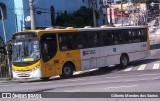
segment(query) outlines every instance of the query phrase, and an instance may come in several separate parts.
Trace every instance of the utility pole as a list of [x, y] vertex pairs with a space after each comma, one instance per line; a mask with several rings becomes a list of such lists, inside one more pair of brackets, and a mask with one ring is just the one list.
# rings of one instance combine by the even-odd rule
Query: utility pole
[[121, 1], [121, 23], [123, 27], [123, 4], [122, 0]]
[[110, 25], [113, 25], [112, 20], [112, 13], [111, 2], [110, 4]]
[[35, 30], [35, 21], [34, 8], [34, 3], [33, 5], [34, 0], [29, 0], [30, 11], [31, 23], [31, 29], [34, 30]]
[[110, 10], [110, 25], [112, 26], [113, 25], [112, 18], [112, 6], [111, 8], [112, 1], [110, 0], [108, 0], [109, 5], [110, 7], [109, 6]]
[[107, 8], [108, 8], [106, 4], [106, 18], [105, 16], [106, 20], [105, 21], [107, 22], [105, 22], [107, 26], [109, 24], [108, 19], [108, 15], [107, 11], [108, 13]]
[[102, 2], [103, 8], [104, 6], [106, 11], [105, 12], [105, 24], [108, 25], [109, 24], [108, 19], [108, 15], [107, 11], [108, 5], [107, 0], [102, 0]]
[[96, 27], [96, 18], [95, 9], [95, 5], [96, 1], [94, 0], [92, 0], [92, 4], [93, 14], [93, 19], [94, 27]]
[[7, 39], [5, 27], [5, 23], [4, 19], [3, 10], [1, 6], [0, 5], [0, 9], [2, 21], [3, 30], [4, 34], [4, 40], [5, 38], [4, 42], [5, 40], [4, 44], [5, 42], [5, 46], [7, 57], [7, 62], [9, 70], [10, 80], [12, 77], [12, 70], [10, 64], [9, 54], [8, 49], [7, 43]]

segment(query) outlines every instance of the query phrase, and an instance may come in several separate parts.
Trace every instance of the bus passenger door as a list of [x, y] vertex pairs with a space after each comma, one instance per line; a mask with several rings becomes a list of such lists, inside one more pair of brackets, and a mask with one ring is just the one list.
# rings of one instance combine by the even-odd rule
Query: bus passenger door
[[41, 48], [42, 58], [43, 62], [44, 62], [42, 67], [43, 73], [45, 77], [50, 77], [54, 75], [55, 75], [56, 71], [54, 70], [56, 70], [54, 64], [54, 57], [57, 51], [57, 47], [56, 34], [44, 34], [46, 35], [42, 35], [41, 40]]

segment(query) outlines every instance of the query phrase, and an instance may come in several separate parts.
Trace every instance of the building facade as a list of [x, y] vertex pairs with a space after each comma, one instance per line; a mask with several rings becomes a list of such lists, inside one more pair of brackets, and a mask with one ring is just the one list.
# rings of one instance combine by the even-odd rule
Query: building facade
[[[54, 21], [56, 16], [60, 13], [66, 11], [72, 13], [77, 10], [82, 6], [84, 6], [88, 7], [88, 0], [34, 0], [34, 6], [35, 18], [35, 22], [36, 28], [41, 28], [53, 26]], [[12, 34], [12, 33], [25, 30], [26, 29], [30, 29], [30, 15], [29, 0], [1, 0], [0, 2], [0, 6], [3, 7], [4, 15], [6, 16], [5, 19], [5, 27], [8, 41], [9, 39], [10, 41]], [[3, 30], [1, 20], [0, 21], [0, 35], [4, 40]]]
[[[16, 19], [14, 11], [14, 1], [12, 0], [0, 0], [0, 7], [2, 8], [4, 17], [5, 19], [4, 18], [5, 24], [5, 26], [7, 39], [11, 39], [11, 33], [15, 32], [16, 30]], [[4, 32], [2, 24], [1, 15], [0, 13], [0, 36], [3, 40], [4, 38]]]

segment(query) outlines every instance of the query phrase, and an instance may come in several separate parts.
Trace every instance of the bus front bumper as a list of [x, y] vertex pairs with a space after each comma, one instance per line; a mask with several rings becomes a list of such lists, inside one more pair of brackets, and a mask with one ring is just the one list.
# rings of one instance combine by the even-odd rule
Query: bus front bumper
[[41, 78], [42, 77], [42, 73], [40, 69], [32, 69], [34, 70], [26, 71], [18, 71], [12, 70], [13, 78], [16, 78], [14, 79], [19, 78]]

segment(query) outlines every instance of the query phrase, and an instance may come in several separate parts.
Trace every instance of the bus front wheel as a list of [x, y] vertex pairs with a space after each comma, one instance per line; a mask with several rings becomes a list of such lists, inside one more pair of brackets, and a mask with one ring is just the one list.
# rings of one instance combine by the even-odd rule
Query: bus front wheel
[[73, 65], [70, 63], [66, 63], [63, 67], [62, 71], [62, 75], [60, 75], [60, 77], [65, 78], [69, 78], [73, 75], [74, 69]]
[[129, 60], [128, 56], [126, 55], [122, 55], [120, 59], [120, 67], [124, 68], [128, 66]]

